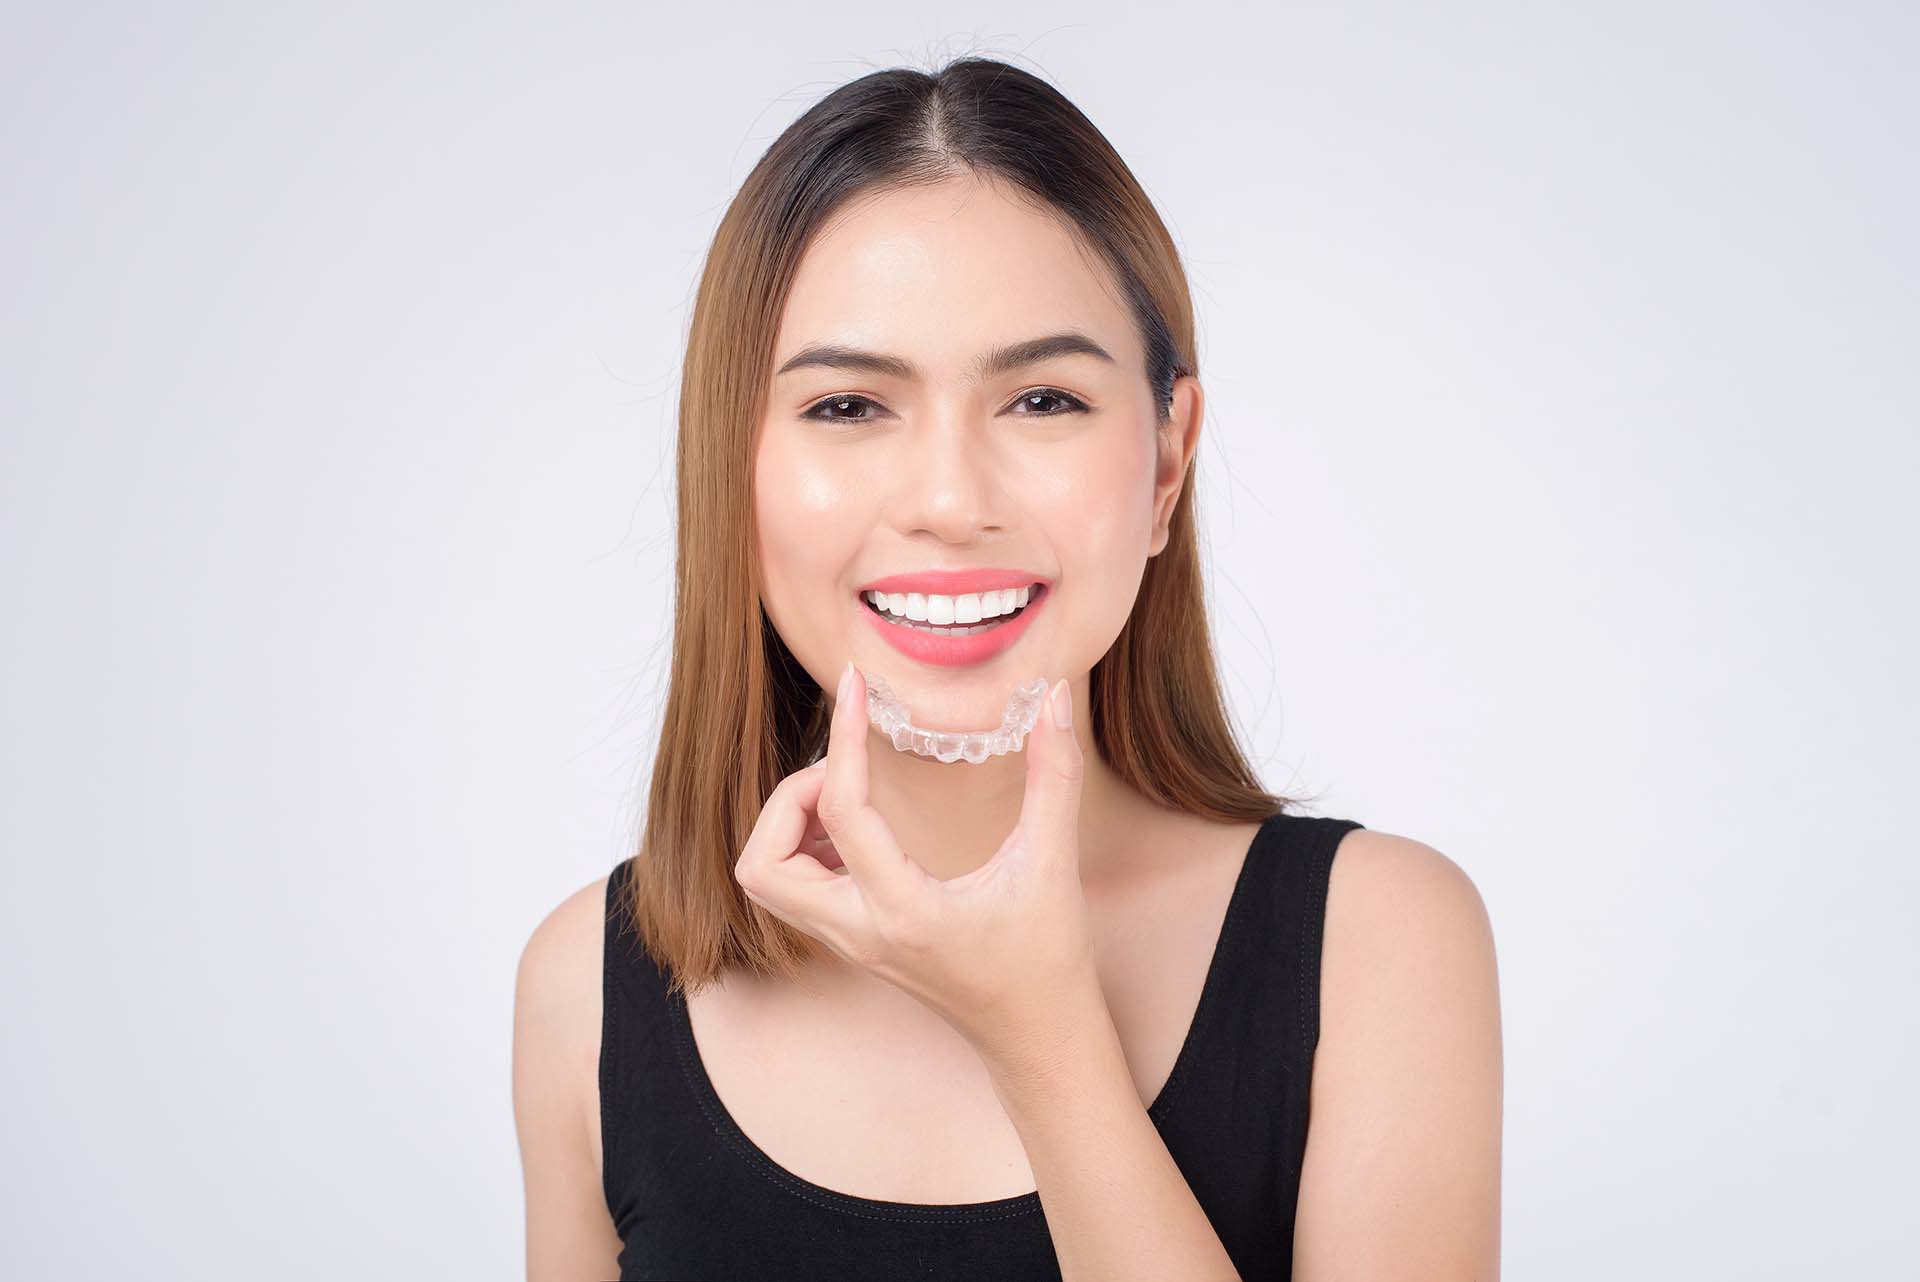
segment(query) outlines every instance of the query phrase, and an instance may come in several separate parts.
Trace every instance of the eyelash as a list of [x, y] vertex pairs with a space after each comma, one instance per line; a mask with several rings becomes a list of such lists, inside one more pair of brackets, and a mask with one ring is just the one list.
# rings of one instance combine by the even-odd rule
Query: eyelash
[[[849, 394], [827, 397], [815, 403], [800, 416], [804, 418], [832, 424], [856, 424], [874, 421], [872, 417], [851, 418], [830, 416], [822, 412], [825, 407], [845, 403], [877, 405], [877, 401], [861, 396]], [[1089, 408], [1084, 401], [1057, 388], [1038, 387], [1022, 393], [1015, 403], [1037, 396], [1047, 396], [1066, 403], [1066, 408], [1043, 412], [1029, 411], [1019, 416], [1036, 417], [1054, 417], [1066, 414], [1088, 412]]]

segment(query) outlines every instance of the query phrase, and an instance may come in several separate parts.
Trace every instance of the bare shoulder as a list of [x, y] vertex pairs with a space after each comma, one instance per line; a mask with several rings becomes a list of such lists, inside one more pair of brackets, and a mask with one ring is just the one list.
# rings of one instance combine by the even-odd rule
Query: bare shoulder
[[535, 1279], [612, 1275], [609, 1266], [619, 1245], [602, 1192], [598, 1094], [606, 877], [569, 894], [533, 930], [520, 956], [515, 984], [512, 1065], [512, 1096], [526, 1191], [528, 1277]]
[[1491, 923], [1478, 888], [1461, 866], [1435, 848], [1412, 838], [1370, 829], [1355, 829], [1344, 837], [1331, 870], [1327, 909], [1327, 943], [1333, 943], [1335, 932], [1366, 935], [1386, 928], [1395, 938], [1367, 941], [1367, 946], [1432, 947], [1443, 944], [1491, 946]]
[[1361, 1049], [1369, 1066], [1394, 1045], [1409, 1045], [1419, 1038], [1483, 1037], [1498, 1032], [1497, 966], [1491, 921], [1478, 887], [1459, 864], [1433, 847], [1409, 837], [1357, 828], [1344, 837], [1331, 868], [1322, 945], [1321, 1034], [1335, 1061], [1322, 1081], [1333, 1088], [1341, 1084], [1345, 1053]]
[[538, 1032], [544, 1051], [570, 1046], [576, 1053], [589, 1041], [597, 1057], [607, 885], [605, 876], [567, 896], [538, 923], [524, 947], [516, 974], [515, 1011], [531, 1020], [527, 1033]]
[[1478, 887], [1455, 861], [1420, 840], [1358, 828], [1344, 837], [1330, 872], [1322, 950], [1320, 1042], [1313, 1061], [1308, 1141], [1297, 1211], [1295, 1259], [1297, 1274], [1335, 1281], [1345, 1278], [1497, 1278], [1503, 1069], [1497, 965], [1491, 921]]

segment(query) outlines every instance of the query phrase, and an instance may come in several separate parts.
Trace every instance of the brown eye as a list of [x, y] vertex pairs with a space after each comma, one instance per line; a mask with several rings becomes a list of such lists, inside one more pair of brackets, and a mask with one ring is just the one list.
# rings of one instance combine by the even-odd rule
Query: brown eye
[[[1028, 407], [1020, 412], [1025, 416], [1049, 417], [1064, 413], [1085, 412], [1088, 407], [1077, 398], [1056, 389], [1040, 388], [1023, 394], [1016, 404]], [[1033, 402], [1053, 402], [1062, 407], [1053, 409], [1035, 408]]]
[[862, 422], [871, 420], [872, 415], [849, 415], [843, 412], [849, 407], [874, 407], [875, 403], [863, 397], [847, 395], [830, 397], [810, 407], [801, 417], [829, 422]]

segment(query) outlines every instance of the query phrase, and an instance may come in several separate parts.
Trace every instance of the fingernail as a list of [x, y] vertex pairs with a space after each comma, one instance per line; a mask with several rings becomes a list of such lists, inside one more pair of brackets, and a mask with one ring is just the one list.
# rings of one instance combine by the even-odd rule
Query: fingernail
[[836, 703], [843, 702], [846, 697], [853, 670], [852, 659], [848, 659], [843, 669], [838, 685], [836, 695]]
[[1056, 685], [1052, 701], [1054, 725], [1061, 729], [1070, 729], [1072, 725], [1072, 700], [1070, 687], [1063, 677]]

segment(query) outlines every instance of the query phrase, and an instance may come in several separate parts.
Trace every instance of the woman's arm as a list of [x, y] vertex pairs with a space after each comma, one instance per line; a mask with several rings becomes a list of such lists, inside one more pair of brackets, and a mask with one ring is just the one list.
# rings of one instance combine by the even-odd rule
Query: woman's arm
[[1503, 1093], [1502, 1038], [1494, 943], [1486, 909], [1473, 883], [1453, 861], [1417, 840], [1358, 829], [1346, 837], [1332, 866], [1322, 951], [1321, 1031], [1313, 1070], [1310, 1123], [1296, 1217], [1294, 1276], [1314, 1282], [1495, 1281], [1499, 1275], [1501, 1142]]
[[520, 959], [515, 989], [512, 1070], [513, 1105], [523, 1165], [526, 1205], [526, 1261], [528, 1282], [599, 1282], [617, 1277], [620, 1247], [594, 1158], [591, 1128], [598, 1125], [597, 1095], [606, 883], [604, 879], [564, 900], [534, 931]]
[[1090, 971], [1048, 1029], [1001, 1055], [984, 1059], [1001, 1104], [1018, 1131], [1036, 1181], [1063, 1282], [1165, 1282], [1240, 1282], [1234, 1264], [1155, 1126], [1134, 1082], [1097, 975]]

